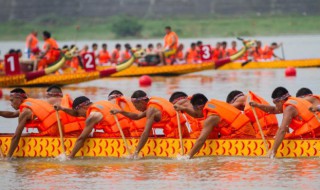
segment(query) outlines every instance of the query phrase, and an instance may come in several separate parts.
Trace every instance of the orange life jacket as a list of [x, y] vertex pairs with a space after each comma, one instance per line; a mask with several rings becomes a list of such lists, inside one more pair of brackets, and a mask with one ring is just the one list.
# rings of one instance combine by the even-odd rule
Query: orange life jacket
[[110, 59], [110, 56], [108, 51], [107, 50], [103, 51], [105, 50], [101, 50], [99, 53], [99, 62], [100, 64], [104, 63], [108, 63]]
[[235, 48], [230, 48], [228, 49], [227, 50], [229, 56], [236, 54], [234, 53], [237, 53], [237, 49]]
[[[26, 39], [26, 46], [27, 48], [32, 50], [33, 49], [38, 47], [38, 41], [37, 37], [32, 34], [29, 34]], [[30, 39], [32, 39], [31, 44], [29, 44]]]
[[264, 52], [262, 48], [260, 47], [255, 47], [251, 50], [253, 50], [253, 54], [252, 55], [255, 61], [259, 61], [264, 58]]
[[31, 121], [28, 121], [25, 127], [28, 129], [29, 128], [37, 128], [40, 134], [51, 136], [58, 136], [59, 134], [58, 128], [57, 125], [57, 119], [55, 111], [52, 105], [51, 106], [48, 102], [41, 100], [40, 100], [28, 98], [19, 106], [20, 113], [22, 113], [23, 109], [28, 108], [32, 111], [33, 116]]
[[175, 56], [176, 58], [180, 60], [184, 59], [183, 54], [183, 52], [181, 51], [177, 51], [176, 55]]
[[265, 46], [263, 53], [263, 58], [266, 59], [272, 59], [274, 54], [273, 48], [272, 50], [269, 46]]
[[118, 50], [116, 49], [114, 49], [112, 53], [112, 57], [113, 61], [112, 59], [113, 63], [118, 63], [120, 56], [120, 54]]
[[242, 114], [240, 110], [237, 109], [228, 103], [213, 99], [206, 104], [203, 110], [204, 117], [206, 118], [210, 115], [217, 115], [220, 117], [220, 121], [217, 127], [221, 130], [220, 131], [221, 137], [226, 138], [254, 138], [255, 136], [255, 132], [250, 122], [250, 120], [246, 115]]
[[318, 137], [317, 131], [319, 130], [320, 124], [317, 120], [313, 113], [308, 110], [312, 105], [311, 103], [306, 100], [299, 98], [293, 97], [289, 97], [287, 101], [285, 102], [283, 106], [283, 111], [288, 106], [294, 106], [298, 112], [297, 116], [293, 118], [289, 126], [294, 131], [291, 133], [286, 135], [286, 138], [302, 138], [300, 137], [307, 138], [311, 138]]
[[227, 50], [222, 48], [221, 46], [220, 50], [222, 59], [223, 58], [226, 57]]
[[196, 49], [192, 50], [191, 47], [187, 52], [187, 62], [189, 63], [193, 63], [197, 61], [198, 59], [198, 53]]
[[45, 54], [46, 59], [51, 61], [53, 62], [57, 60], [59, 58], [60, 54], [59, 50], [57, 49], [59, 48], [57, 43], [53, 38], [49, 38], [45, 40], [43, 48], [45, 51], [49, 45], [50, 47], [50, 48], [46, 55]]
[[131, 55], [129, 51], [124, 51], [122, 55], [122, 58], [124, 59], [121, 60], [122, 62], [127, 60], [130, 59]]
[[[146, 117], [138, 120], [130, 120], [130, 133], [132, 137], [140, 137], [144, 130], [146, 122]], [[116, 104], [120, 107], [125, 111], [127, 112], [140, 113], [135, 107], [131, 101], [126, 99], [127, 98], [123, 97], [124, 96], [116, 98]], [[124, 104], [126, 106], [123, 108], [120, 106]]]
[[[176, 112], [174, 109], [172, 104], [167, 100], [163, 98], [157, 97], [151, 97], [147, 105], [147, 109], [151, 107], [155, 107], [157, 109], [161, 112], [161, 121], [154, 123], [152, 127], [155, 128], [159, 128], [163, 129], [163, 131], [166, 137], [172, 137], [177, 138], [179, 137], [178, 130], [178, 125]], [[185, 137], [189, 136], [185, 123], [186, 123], [186, 121], [182, 114], [179, 114], [180, 118], [180, 122], [182, 129], [182, 133]]]
[[[259, 109], [255, 109], [260, 125], [265, 136], [269, 137], [273, 137], [275, 136], [278, 129], [278, 122], [276, 116], [273, 114], [269, 114]], [[247, 95], [247, 98], [244, 110], [245, 115], [249, 118], [255, 130], [257, 138], [261, 138], [261, 136], [258, 125], [251, 107], [248, 103], [252, 101], [261, 104], [265, 105], [269, 105], [269, 103], [262, 98], [250, 91]]]
[[216, 61], [221, 58], [221, 53], [220, 49], [214, 48], [213, 47], [212, 54], [212, 60], [215, 61]]
[[[60, 118], [63, 125], [63, 127], [65, 135], [74, 134], [80, 134], [84, 128], [85, 126], [85, 118], [83, 117], [75, 117], [68, 114], [62, 111], [59, 111]], [[61, 101], [61, 106], [64, 107], [68, 108], [72, 108], [72, 102], [73, 102], [68, 94], [64, 95]]]
[[[176, 50], [178, 46], [178, 36], [175, 32], [171, 31], [170, 33], [165, 35], [164, 40], [164, 45], [165, 47], [169, 47], [171, 49], [172, 49]], [[172, 38], [176, 38], [176, 42], [170, 47], [169, 46], [173, 43], [173, 42]]]
[[[88, 117], [89, 116], [91, 112], [99, 112], [103, 115], [103, 119], [97, 124], [94, 127], [95, 130], [100, 129], [102, 130], [111, 137], [113, 136], [116, 137], [120, 136], [120, 133], [113, 115], [110, 112], [111, 109], [120, 109], [120, 107], [119, 106], [108, 101], [98, 101], [92, 105], [88, 108], [86, 116]], [[117, 117], [121, 127], [125, 135], [128, 136], [129, 130], [130, 127], [128, 118], [120, 114], [116, 114]]]

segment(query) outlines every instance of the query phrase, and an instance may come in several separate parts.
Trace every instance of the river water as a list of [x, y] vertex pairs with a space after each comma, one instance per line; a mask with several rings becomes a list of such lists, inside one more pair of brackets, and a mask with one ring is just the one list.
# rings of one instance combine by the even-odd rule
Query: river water
[[[278, 159], [227, 157], [212, 157], [210, 158], [197, 158], [193, 160], [185, 161], [173, 159], [149, 159], [135, 160], [102, 158], [96, 159], [80, 158], [71, 161], [61, 162], [52, 158], [48, 159], [17, 159], [11, 162], [0, 161], [0, 177], [1, 189], [305, 189], [319, 189], [320, 181], [320, 159], [316, 158], [304, 159]], [[308, 87], [316, 94], [320, 94], [319, 84], [320, 80], [319, 68], [308, 68], [306, 69], [297, 69], [297, 77], [284, 77], [284, 69], [266, 70], [224, 71], [206, 71], [175, 77], [153, 77], [153, 83], [151, 87], [139, 87], [138, 78], [117, 78], [97, 80], [79, 84], [70, 85], [63, 87], [64, 93], [68, 93], [73, 97], [84, 95], [88, 96], [92, 101], [106, 99], [107, 94], [112, 90], [117, 89], [129, 96], [137, 89], [145, 90], [150, 96], [160, 96], [168, 98], [172, 92], [179, 90], [190, 94], [202, 92], [209, 98], [224, 100], [230, 91], [236, 89], [246, 92], [250, 90], [260, 95], [270, 102], [273, 89], [279, 86], [285, 86], [293, 96], [300, 87]], [[320, 46], [320, 36], [292, 36], [290, 37], [262, 38], [266, 41], [282, 41], [285, 45], [285, 54], [287, 59], [310, 58], [319, 58]], [[17, 119], [6, 119], [0, 118], [2, 133], [12, 133], [16, 129]], [[11, 89], [3, 88], [4, 97], [0, 101], [1, 110], [12, 110], [8, 101], [8, 94]], [[43, 98], [45, 88], [25, 88], [30, 97]], [[0, 48], [2, 52], [8, 47], [14, 46], [21, 47], [23, 43], [9, 42], [1, 43]], [[89, 43], [84, 41], [77, 44]], [[185, 40], [186, 44], [192, 40]], [[144, 41], [145, 45], [150, 41]], [[281, 55], [281, 51], [276, 52]]]

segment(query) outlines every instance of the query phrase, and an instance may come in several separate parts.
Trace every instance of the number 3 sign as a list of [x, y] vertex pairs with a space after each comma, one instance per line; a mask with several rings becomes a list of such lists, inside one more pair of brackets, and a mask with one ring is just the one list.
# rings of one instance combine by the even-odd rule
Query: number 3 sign
[[90, 53], [86, 53], [82, 55], [84, 69], [87, 71], [94, 71], [96, 70], [95, 57], [93, 52], [88, 52]]
[[207, 61], [211, 60], [212, 56], [211, 50], [211, 46], [209, 45], [203, 45], [201, 46], [200, 47], [200, 52], [201, 60], [203, 61]]
[[5, 64], [5, 71], [6, 75], [13, 75], [20, 74], [20, 67], [18, 54], [14, 53], [10, 54], [5, 55], [5, 60], [4, 58]]

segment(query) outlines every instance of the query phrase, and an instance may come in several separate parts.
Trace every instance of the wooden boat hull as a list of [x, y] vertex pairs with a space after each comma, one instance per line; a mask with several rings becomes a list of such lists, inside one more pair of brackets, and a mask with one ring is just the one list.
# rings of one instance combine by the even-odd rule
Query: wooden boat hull
[[[263, 141], [258, 139], [221, 139], [217, 140], [207, 140], [203, 147], [196, 156], [235, 156], [254, 157], [267, 155], [266, 154]], [[61, 154], [61, 143], [59, 138], [49, 137], [22, 137], [20, 141], [14, 156], [19, 157], [55, 157]], [[88, 138], [83, 147], [76, 156], [95, 157], [123, 157], [129, 154], [128, 153], [121, 138], [116, 138], [112, 139], [108, 138]], [[320, 156], [320, 139], [312, 140], [284, 140], [280, 146], [276, 156], [286, 158], [311, 157], [316, 157]], [[157, 138], [149, 138], [145, 146], [139, 154], [144, 157], [160, 157], [175, 158], [180, 152], [180, 148], [179, 139]], [[2, 151], [6, 154], [10, 146], [11, 138], [10, 136], [1, 136], [0, 139]], [[66, 148], [66, 152], [69, 154], [74, 146], [76, 138], [65, 138], [64, 143]], [[195, 139], [184, 139], [184, 151], [185, 153], [189, 152], [195, 142]], [[132, 150], [137, 146], [139, 139], [129, 138], [128, 143]], [[271, 147], [274, 140], [268, 140], [269, 147]]]

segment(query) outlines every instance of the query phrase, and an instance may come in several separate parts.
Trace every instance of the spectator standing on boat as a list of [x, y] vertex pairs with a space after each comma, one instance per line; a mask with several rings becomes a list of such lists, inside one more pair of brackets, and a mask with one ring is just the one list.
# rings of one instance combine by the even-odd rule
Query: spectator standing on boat
[[[137, 110], [142, 111], [138, 115], [137, 113], [127, 112], [119, 109], [111, 110], [111, 113], [115, 114], [119, 113], [133, 120], [138, 120], [146, 117], [147, 121], [146, 120], [146, 125], [141, 135], [139, 142], [135, 151], [132, 157], [137, 159], [139, 153], [144, 146], [147, 141], [152, 128], [158, 128], [163, 129], [163, 132], [166, 138], [179, 138], [178, 123], [175, 110], [173, 108], [172, 104], [168, 100], [158, 97], [148, 97], [144, 91], [138, 90], [133, 93], [131, 97], [131, 101], [132, 101]], [[184, 137], [188, 137], [189, 135], [188, 131], [185, 125], [186, 121], [180, 114], [180, 122], [182, 129], [182, 133]]]
[[204, 123], [199, 137], [193, 147], [188, 154], [188, 158], [192, 158], [201, 148], [204, 144], [209, 135], [217, 128], [222, 138], [232, 139], [233, 138], [255, 138], [255, 132], [252, 126], [248, 117], [241, 113], [241, 111], [226, 103], [218, 100], [212, 99], [210, 101], [202, 94], [198, 93], [193, 95], [191, 99], [192, 109], [190, 106], [176, 105], [174, 106], [177, 111], [183, 111], [193, 117], [198, 118], [204, 118]]
[[40, 70], [46, 68], [49, 64], [53, 63], [58, 60], [60, 56], [60, 52], [58, 44], [55, 39], [54, 40], [51, 36], [51, 33], [47, 31], [44, 31], [43, 34], [43, 38], [44, 42], [43, 51], [39, 57], [40, 59], [38, 63], [38, 70]]
[[172, 30], [170, 26], [166, 26], [168, 27], [165, 27], [165, 31], [166, 35], [164, 37], [164, 50], [159, 54], [161, 63], [163, 63], [164, 65], [168, 65], [167, 64], [166, 58], [172, 58], [175, 54], [177, 50], [178, 46], [178, 35], [174, 32]]
[[99, 63], [100, 65], [109, 64], [110, 62], [110, 58], [111, 58], [109, 53], [107, 49], [107, 44], [103, 43], [102, 45], [102, 49], [99, 52], [98, 57]]
[[10, 160], [18, 144], [23, 131], [26, 126], [36, 126], [39, 132], [40, 133], [33, 133], [29, 136], [52, 136], [50, 137], [58, 136], [59, 134], [56, 115], [55, 111], [52, 106], [46, 101], [28, 98], [24, 90], [20, 88], [16, 88], [10, 92], [10, 99], [11, 105], [15, 110], [19, 110], [18, 114], [19, 118], [19, 122], [15, 132], [11, 140], [11, 144], [8, 153], [7, 158]]
[[274, 50], [280, 47], [281, 46], [282, 46], [281, 42], [280, 44], [275, 43], [277, 42], [272, 42], [270, 46], [266, 45], [264, 48], [263, 53], [263, 57], [265, 61], [270, 61], [274, 59], [274, 58], [276, 59], [281, 59], [279, 60], [283, 59], [281, 58], [274, 53]]
[[27, 54], [27, 58], [30, 58], [32, 49], [38, 48], [38, 40], [37, 35], [38, 35], [37, 31], [33, 30], [26, 38], [26, 42]]
[[[254, 102], [250, 102], [250, 105], [270, 114], [278, 114], [283, 113], [283, 117], [282, 122], [277, 133], [275, 137], [275, 141], [272, 147], [268, 153], [268, 157], [273, 158], [276, 154], [278, 149], [284, 138], [292, 138], [290, 139], [299, 138], [311, 138], [320, 137], [320, 124], [317, 120], [315, 116], [308, 110], [312, 105], [311, 103], [303, 99], [290, 96], [289, 92], [283, 87], [277, 87], [273, 92], [271, 96], [275, 105], [273, 106], [261, 104]], [[288, 133], [290, 127], [294, 132]]]
[[190, 47], [187, 51], [185, 55], [185, 59], [187, 63], [192, 63], [190, 64], [197, 63], [198, 63], [199, 59], [198, 59], [199, 57], [197, 56], [199, 56], [196, 44], [195, 43], [191, 43]]
[[[93, 135], [95, 137], [110, 137], [108, 138], [120, 137], [121, 135], [113, 115], [109, 114], [111, 109], [120, 109], [118, 106], [108, 101], [99, 101], [93, 104], [88, 98], [84, 96], [80, 96], [74, 100], [72, 105], [72, 109], [70, 109], [56, 105], [55, 108], [57, 110], [61, 110], [73, 116], [78, 117], [86, 117], [86, 122], [85, 127], [80, 136], [79, 136], [71, 153], [68, 158], [74, 158], [78, 151], [83, 147], [84, 143], [92, 131], [93, 129], [102, 131], [104, 132], [94, 132]], [[130, 136], [129, 127], [129, 120], [123, 116], [118, 113], [116, 116], [122, 129], [125, 136]]]
[[116, 65], [118, 64], [120, 60], [120, 56], [121, 46], [120, 44], [116, 44], [115, 47], [115, 48], [112, 53], [111, 56], [111, 62], [112, 64], [116, 64]]
[[263, 131], [265, 137], [273, 137], [275, 136], [278, 129], [278, 122], [276, 116], [273, 114], [269, 114], [260, 110], [255, 110], [257, 114], [258, 120], [258, 122], [256, 119], [254, 115], [253, 110], [249, 104], [250, 100], [255, 102], [260, 103], [267, 105], [269, 105], [267, 101], [266, 101], [261, 97], [250, 91], [247, 95], [242, 92], [237, 90], [232, 90], [228, 95], [226, 101], [229, 104], [233, 106], [241, 111], [250, 119], [251, 123], [255, 130], [257, 138], [261, 138], [261, 134], [259, 130], [259, 123]]

